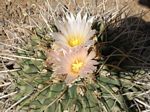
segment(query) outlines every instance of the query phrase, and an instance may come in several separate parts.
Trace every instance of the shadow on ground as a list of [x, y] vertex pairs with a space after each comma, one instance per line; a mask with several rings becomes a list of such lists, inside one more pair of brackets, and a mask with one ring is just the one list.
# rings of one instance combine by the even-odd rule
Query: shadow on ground
[[104, 58], [106, 62], [106, 65], [110, 66], [112, 68], [116, 68], [122, 70], [130, 70], [137, 69], [141, 68], [148, 69], [150, 68], [150, 22], [146, 22], [139, 17], [128, 17], [124, 19], [116, 19], [112, 24], [108, 24], [108, 25], [104, 33], [104, 42], [106, 42], [102, 48], [101, 51]]
[[150, 0], [139, 0], [138, 3], [144, 6], [148, 6], [146, 7], [150, 8]]

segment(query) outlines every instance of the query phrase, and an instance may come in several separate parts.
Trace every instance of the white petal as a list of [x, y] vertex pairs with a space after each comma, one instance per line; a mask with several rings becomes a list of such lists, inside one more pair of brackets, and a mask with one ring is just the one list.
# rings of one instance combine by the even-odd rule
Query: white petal
[[54, 33], [52, 34], [55, 41], [61, 41], [66, 42], [66, 40], [64, 36], [62, 34], [58, 33]]
[[81, 13], [80, 11], [77, 15], [76, 20], [78, 23], [81, 23]]
[[87, 36], [89, 40], [93, 35], [94, 37], [94, 35], [96, 31], [97, 30], [91, 30], [87, 33], [86, 38]]
[[87, 19], [87, 13], [86, 13], [83, 18], [83, 22], [84, 20], [86, 23]]
[[93, 16], [91, 16], [88, 20], [87, 22], [92, 23], [93, 23], [95, 17]]
[[65, 27], [65, 24], [61, 23], [63, 22], [55, 21], [55, 24], [58, 29], [59, 30], [60, 30], [62, 34], [67, 35], [68, 33]]

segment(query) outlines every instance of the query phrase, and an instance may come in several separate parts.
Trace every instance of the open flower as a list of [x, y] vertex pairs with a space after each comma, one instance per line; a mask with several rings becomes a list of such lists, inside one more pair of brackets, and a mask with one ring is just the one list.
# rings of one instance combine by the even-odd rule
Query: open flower
[[68, 49], [68, 51], [67, 52], [62, 54], [62, 51], [59, 55], [58, 52], [52, 51], [54, 52], [51, 52], [49, 56], [50, 56], [52, 60], [51, 60], [53, 64], [52, 66], [54, 73], [54, 75], [61, 75], [66, 74], [66, 80], [65, 78], [66, 83], [69, 83], [73, 81], [78, 77], [81, 76], [79, 77], [84, 77], [88, 74], [89, 74], [93, 73], [96, 69], [96, 68], [95, 64], [96, 65], [99, 63], [95, 60], [92, 59], [94, 59], [96, 54], [95, 53], [94, 51], [91, 51], [89, 54], [88, 51], [87, 47], [79, 46], [81, 47], [77, 47], [72, 49]]
[[81, 13], [78, 13], [76, 17], [75, 18], [71, 12], [69, 16], [69, 14], [66, 14], [66, 19], [63, 19], [62, 23], [61, 21], [59, 21], [55, 22], [56, 26], [60, 32], [54, 33], [53, 34], [53, 38], [55, 39], [55, 43], [57, 43], [60, 47], [60, 45], [62, 46], [66, 45], [64, 46], [72, 47], [79, 46], [84, 44], [85, 46], [88, 45], [92, 45], [93, 43], [93, 42], [91, 39], [95, 33], [95, 30], [91, 30], [91, 26], [93, 21], [93, 17], [90, 17], [89, 20], [86, 13], [82, 19], [81, 17]]

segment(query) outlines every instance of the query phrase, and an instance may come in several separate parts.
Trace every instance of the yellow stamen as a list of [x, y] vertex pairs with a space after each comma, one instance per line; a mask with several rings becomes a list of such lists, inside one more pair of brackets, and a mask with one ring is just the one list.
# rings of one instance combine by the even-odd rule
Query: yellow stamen
[[79, 35], [70, 35], [72, 36], [68, 36], [68, 42], [69, 46], [73, 47], [76, 46], [81, 45], [83, 42], [83, 37], [82, 37]]
[[82, 67], [83, 66], [83, 62], [79, 60], [75, 60], [71, 67], [73, 73], [78, 73]]

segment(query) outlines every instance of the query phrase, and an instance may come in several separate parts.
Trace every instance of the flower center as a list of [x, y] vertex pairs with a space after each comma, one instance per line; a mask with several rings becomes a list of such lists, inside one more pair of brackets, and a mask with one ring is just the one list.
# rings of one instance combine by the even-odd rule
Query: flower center
[[75, 60], [73, 64], [72, 63], [71, 68], [72, 72], [76, 73], [80, 73], [79, 72], [83, 65], [83, 62], [79, 60]]
[[68, 42], [69, 46], [73, 47], [76, 46], [81, 45], [83, 42], [82, 37], [83, 39], [83, 37], [79, 35], [80, 36], [76, 35], [72, 35], [74, 36], [69, 36], [69, 38]]

